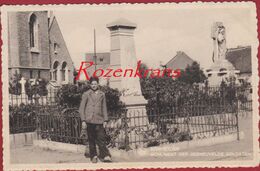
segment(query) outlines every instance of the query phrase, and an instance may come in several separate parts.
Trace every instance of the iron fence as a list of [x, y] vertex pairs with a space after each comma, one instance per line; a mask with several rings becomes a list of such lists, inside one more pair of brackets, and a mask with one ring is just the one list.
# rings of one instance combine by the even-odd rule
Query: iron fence
[[26, 105], [22, 104], [19, 106], [9, 106], [9, 122], [10, 132], [11, 134], [18, 133], [31, 132], [35, 131], [36, 127], [36, 107], [33, 105]]
[[[36, 123], [37, 127], [37, 133], [41, 139], [45, 139], [53, 141], [68, 143], [75, 144], [86, 144], [87, 138], [88, 137], [81, 137], [81, 121], [79, 113], [77, 108], [71, 108], [63, 109], [59, 107], [55, 106], [45, 106], [40, 109], [38, 114]], [[118, 119], [118, 111], [115, 111], [112, 116], [117, 115], [116, 117], [110, 117], [111, 122], [113, 119], [114, 121]]]
[[48, 95], [44, 96], [39, 96], [38, 94], [30, 95], [25, 94], [27, 93], [22, 93], [14, 95], [15, 94], [9, 94], [9, 129], [11, 134], [20, 133], [31, 132], [35, 131], [37, 127], [36, 122], [37, 117], [36, 116], [39, 110], [45, 106], [56, 106], [56, 91], [49, 91]]
[[[110, 114], [117, 117], [109, 117], [109, 121], [106, 127], [107, 139], [107, 146], [127, 150], [140, 147], [146, 147], [155, 146], [165, 142], [174, 143], [182, 141], [187, 141], [195, 139], [199, 139], [228, 134], [233, 133], [238, 133], [238, 125], [237, 110], [226, 110], [229, 108], [238, 108], [234, 103], [234, 106], [229, 106], [225, 109], [210, 112], [206, 115], [193, 114], [192, 111], [200, 106], [186, 106], [181, 109], [172, 108], [168, 108], [161, 113], [158, 108], [150, 107], [145, 108], [135, 107], [130, 107], [122, 108], [119, 115]], [[37, 131], [40, 138], [61, 142], [76, 144], [87, 144], [87, 137], [84, 138], [80, 137], [81, 127], [81, 122], [78, 111], [77, 109], [66, 109], [62, 111], [57, 108], [43, 108], [37, 116]], [[216, 111], [222, 111], [217, 114]]]
[[243, 112], [244, 111], [252, 111], [252, 101], [248, 101], [244, 102], [240, 102], [239, 105], [239, 110]]
[[82, 144], [83, 140], [80, 136], [81, 126], [81, 122], [80, 118], [76, 109], [65, 109], [63, 110], [59, 108], [55, 107], [46, 106], [42, 108], [41, 107], [40, 113], [38, 115], [36, 125], [37, 123], [37, 132], [39, 136], [40, 134], [40, 138], [47, 139], [53, 141], [68, 143], [75, 144]]
[[9, 105], [12, 106], [20, 106], [21, 104], [24, 105], [38, 105], [42, 106], [47, 105], [56, 105], [56, 101], [57, 95], [58, 90], [49, 90], [48, 94], [45, 96], [40, 95], [36, 93], [34, 94], [21, 93], [19, 94], [13, 94], [9, 93]]
[[[155, 146], [164, 143], [173, 143], [183, 141], [187, 141], [195, 139], [199, 139], [239, 132], [237, 113], [241, 110], [252, 110], [252, 101], [247, 100], [249, 95], [246, 95], [246, 101], [243, 95], [246, 91], [239, 91], [239, 89], [231, 90], [222, 90], [216, 88], [198, 89], [182, 93], [168, 94], [162, 91], [157, 93], [153, 102], [154, 97], [151, 97], [150, 101], [146, 107], [135, 106], [137, 107], [130, 106], [122, 107], [120, 110], [111, 112], [109, 121], [106, 127], [107, 141], [108, 146], [116, 148], [128, 150], [132, 148]], [[79, 115], [78, 110], [74, 108], [62, 108], [55, 103], [55, 91], [54, 93], [44, 97], [34, 96], [31, 99], [25, 98], [25, 95], [15, 96], [11, 95], [9, 99], [10, 103], [9, 111], [10, 115], [10, 133], [30, 132], [36, 130], [40, 138], [53, 141], [77, 144], [87, 144], [87, 137], [80, 137], [81, 127], [81, 121]], [[239, 92], [241, 96], [238, 98]]]

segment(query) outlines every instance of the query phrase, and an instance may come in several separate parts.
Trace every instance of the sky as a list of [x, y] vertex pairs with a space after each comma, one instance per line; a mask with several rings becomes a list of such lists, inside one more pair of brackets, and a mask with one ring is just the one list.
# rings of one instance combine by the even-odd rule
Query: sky
[[183, 51], [194, 60], [198, 61], [203, 68], [207, 68], [212, 64], [213, 42], [211, 36], [211, 27], [215, 21], [223, 22], [226, 29], [227, 48], [233, 48], [239, 46], [245, 46], [252, 45], [255, 35], [251, 14], [249, 8], [241, 7], [225, 6], [218, 4], [219, 5], [196, 6], [194, 7], [182, 5], [177, 6], [165, 5], [119, 5], [111, 6], [107, 5], [101, 6], [84, 6], [79, 9], [67, 8], [54, 9], [54, 14], [57, 19], [64, 38], [73, 61], [76, 68], [78, 68], [80, 63], [84, 58], [85, 53], [93, 52], [94, 41], [93, 30], [96, 29], [96, 42], [97, 52], [110, 52], [110, 33], [105, 25], [120, 18], [124, 18], [137, 24], [134, 34], [136, 53], [136, 58], [141, 60], [150, 67], [159, 67], [160, 64], [165, 64], [176, 55], [176, 51]]

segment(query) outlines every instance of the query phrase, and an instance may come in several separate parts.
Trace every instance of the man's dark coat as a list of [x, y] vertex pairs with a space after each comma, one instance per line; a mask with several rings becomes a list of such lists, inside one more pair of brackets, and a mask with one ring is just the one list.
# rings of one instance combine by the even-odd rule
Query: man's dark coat
[[99, 90], [96, 92], [90, 89], [82, 95], [82, 98], [79, 110], [80, 116], [82, 121], [85, 121], [86, 123], [97, 124], [103, 124], [103, 122], [108, 120], [107, 109], [105, 93]]

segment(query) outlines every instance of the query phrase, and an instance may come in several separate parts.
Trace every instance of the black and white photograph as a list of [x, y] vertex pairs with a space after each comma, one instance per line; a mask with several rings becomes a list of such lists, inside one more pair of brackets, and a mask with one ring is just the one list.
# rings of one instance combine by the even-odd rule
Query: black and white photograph
[[42, 5], [1, 6], [2, 43], [2, 51], [3, 132], [4, 166], [5, 170], [88, 169], [204, 167], [242, 167], [259, 165], [258, 94], [258, 65], [257, 50], [258, 46], [256, 8], [254, 2], [210, 3], [191, 3], [123, 4]]

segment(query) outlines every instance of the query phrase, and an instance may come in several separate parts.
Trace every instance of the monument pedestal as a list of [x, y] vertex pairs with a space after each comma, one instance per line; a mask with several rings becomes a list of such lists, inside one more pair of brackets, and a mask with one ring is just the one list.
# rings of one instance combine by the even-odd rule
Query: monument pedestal
[[223, 60], [219, 60], [214, 63], [207, 72], [208, 77], [209, 85], [214, 86], [218, 86], [220, 85], [222, 81], [227, 81], [225, 80], [229, 78], [232, 77], [238, 78], [237, 77], [236, 73], [237, 75], [239, 72], [239, 71], [235, 69], [233, 65], [227, 60], [225, 59], [221, 59]]
[[212, 70], [219, 71], [222, 69], [224, 69], [230, 71], [231, 71], [235, 70], [234, 66], [226, 59], [220, 59], [222, 60], [217, 60], [211, 67]]
[[142, 132], [147, 130], [149, 124], [148, 117], [146, 109], [147, 102], [142, 95], [140, 83], [140, 79], [133, 74], [137, 69], [137, 61], [135, 48], [134, 37], [134, 31], [138, 25], [122, 18], [108, 24], [107, 27], [110, 31], [111, 43], [111, 48], [110, 67], [116, 70], [126, 70], [126, 69], [134, 71], [125, 75], [120, 77], [111, 77], [109, 84], [110, 88], [116, 88], [124, 94], [119, 98], [126, 106], [126, 115], [123, 116], [123, 120], [127, 126], [124, 126], [125, 130], [120, 130], [123, 132], [121, 138], [123, 137], [123, 141], [126, 149], [129, 149], [129, 142], [137, 142], [135, 141], [143, 142], [144, 138]]
[[121, 101], [125, 103], [127, 111], [127, 115], [126, 115], [129, 121], [128, 124], [129, 127], [139, 127], [146, 126], [149, 124], [148, 117], [146, 109], [147, 102], [142, 95], [137, 95], [139, 96], [122, 96], [120, 97]]
[[126, 104], [128, 106], [134, 106], [145, 105], [147, 104], [147, 100], [141, 95], [135, 95], [137, 96], [133, 95], [128, 95], [130, 96], [122, 96], [121, 95], [120, 100]]

